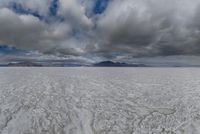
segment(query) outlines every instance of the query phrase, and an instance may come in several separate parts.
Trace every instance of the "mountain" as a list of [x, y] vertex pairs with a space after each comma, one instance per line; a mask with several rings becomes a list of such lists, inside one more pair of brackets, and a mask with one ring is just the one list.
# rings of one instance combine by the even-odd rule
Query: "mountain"
[[28, 61], [24, 61], [24, 62], [10, 63], [6, 66], [10, 67], [42, 67], [42, 65], [40, 64]]
[[131, 64], [118, 62], [108, 61], [104, 61], [97, 63], [93, 64], [94, 67], [148, 67], [146, 65], [142, 64]]
[[0, 65], [0, 67], [79, 67], [83, 66], [88, 67], [147, 67], [147, 65], [143, 64], [131, 64], [119, 62], [108, 61], [104, 61], [90, 65], [81, 64], [75, 63], [66, 63], [60, 62], [56, 63], [58, 62], [53, 63], [55, 62], [45, 63], [47, 62], [41, 63], [43, 62], [38, 63], [29, 61], [25, 61], [21, 62], [14, 62], [3, 65]]

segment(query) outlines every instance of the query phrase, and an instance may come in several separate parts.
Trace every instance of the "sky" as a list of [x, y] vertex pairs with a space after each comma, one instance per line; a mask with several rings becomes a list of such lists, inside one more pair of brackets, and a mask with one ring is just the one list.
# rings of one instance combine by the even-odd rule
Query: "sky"
[[18, 61], [60, 61], [87, 64], [108, 60], [132, 63], [138, 63], [164, 65], [200, 65], [200, 0], [0, 0], [0, 63], [6, 63]]

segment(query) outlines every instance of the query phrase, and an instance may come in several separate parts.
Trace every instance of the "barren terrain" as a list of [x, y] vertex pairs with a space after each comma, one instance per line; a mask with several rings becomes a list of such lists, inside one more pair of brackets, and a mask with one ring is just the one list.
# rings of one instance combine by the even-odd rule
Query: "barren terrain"
[[78, 68], [0, 68], [0, 134], [200, 134], [200, 69], [196, 68], [88, 68], [80, 67]]

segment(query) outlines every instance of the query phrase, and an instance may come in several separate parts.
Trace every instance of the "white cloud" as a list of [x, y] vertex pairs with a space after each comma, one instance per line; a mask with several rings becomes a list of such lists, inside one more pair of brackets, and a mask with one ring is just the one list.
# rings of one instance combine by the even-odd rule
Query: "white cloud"
[[79, 2], [81, 1], [75, 0], [60, 0], [60, 7], [58, 13], [61, 17], [62, 16], [70, 22], [71, 21], [76, 24], [77, 24], [77, 26], [91, 27], [92, 25], [93, 24], [91, 19], [86, 16], [86, 10], [84, 6]]
[[[83, 29], [87, 29], [91, 27], [92, 23], [85, 15], [83, 9], [78, 12], [79, 7], [76, 6], [77, 3], [71, 2], [71, 6], [67, 7], [62, 7], [59, 12], [63, 11], [63, 14], [59, 13], [67, 20], [61, 21], [63, 22], [56, 21], [52, 23], [46, 23], [38, 18], [30, 14], [27, 15], [14, 13], [11, 9], [5, 8], [0, 8], [0, 43], [4, 44], [8, 44], [14, 46], [27, 49], [38, 50], [45, 53], [60, 53], [66, 55], [78, 55], [83, 52], [83, 51], [79, 45], [80, 42], [74, 41], [73, 32], [74, 28]], [[67, 17], [74, 17], [71, 19]], [[61, 3], [64, 4], [69, 4], [67, 3]], [[68, 13], [68, 11], [72, 11]]]

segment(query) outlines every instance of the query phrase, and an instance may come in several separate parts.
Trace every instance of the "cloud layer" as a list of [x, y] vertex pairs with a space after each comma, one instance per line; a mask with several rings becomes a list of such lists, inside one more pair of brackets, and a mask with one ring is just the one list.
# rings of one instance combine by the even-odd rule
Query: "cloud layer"
[[132, 0], [102, 0], [101, 2], [97, 0], [40, 0], [0, 0], [0, 44], [6, 44], [19, 48], [38, 51], [45, 54], [80, 56], [88, 56], [88, 55], [105, 58], [112, 59], [122, 56], [131, 58], [132, 57], [146, 57], [159, 56], [182, 55], [199, 55], [200, 51], [200, 0]]

